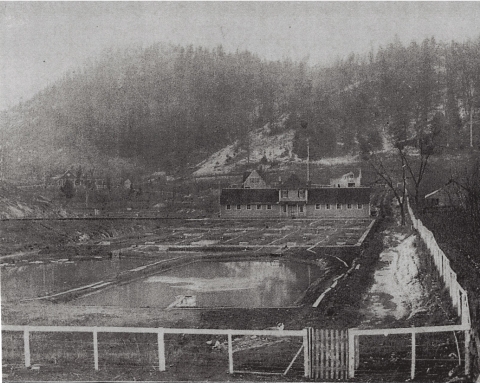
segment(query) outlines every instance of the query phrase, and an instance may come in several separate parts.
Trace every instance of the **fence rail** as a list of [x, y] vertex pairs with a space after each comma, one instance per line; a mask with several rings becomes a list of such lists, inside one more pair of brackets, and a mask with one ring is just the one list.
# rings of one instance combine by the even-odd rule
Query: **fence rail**
[[[361, 351], [359, 346], [361, 337], [381, 336], [386, 337], [393, 335], [410, 335], [410, 345], [411, 349], [410, 354], [411, 361], [410, 368], [410, 379], [414, 379], [416, 375], [416, 370], [417, 358], [416, 351], [418, 346], [417, 339], [420, 334], [437, 334], [447, 332], [454, 332], [459, 331], [464, 332], [465, 336], [464, 347], [464, 362], [465, 376], [470, 373], [471, 362], [469, 350], [470, 342], [470, 324], [463, 324], [461, 325], [439, 326], [405, 328], [383, 329], [360, 329], [354, 328], [348, 330], [348, 344], [349, 348], [348, 353], [348, 372], [349, 378], [355, 377], [355, 371], [359, 368], [360, 364]], [[458, 358], [460, 361], [460, 350], [458, 347]], [[405, 344], [405, 340], [400, 340], [400, 344]]]
[[[35, 326], [3, 325], [1, 331], [19, 332], [23, 332], [24, 356], [25, 367], [31, 367], [30, 334], [36, 332], [71, 333], [92, 333], [94, 367], [97, 371], [99, 368], [98, 333], [105, 333], [144, 334], [157, 334], [158, 356], [158, 367], [159, 371], [166, 371], [165, 340], [165, 334], [198, 335], [227, 336], [228, 342], [227, 348], [228, 352], [228, 367], [229, 373], [234, 374], [233, 349], [233, 336], [278, 337], [302, 337], [302, 348], [304, 352], [304, 377], [310, 376], [308, 348], [308, 330], [246, 330], [224, 329], [199, 329], [159, 328], [109, 327], [75, 326]], [[286, 374], [295, 360], [301, 354], [299, 350], [285, 372]]]
[[[198, 335], [221, 336], [226, 340], [222, 349], [222, 357], [216, 361], [219, 366], [224, 364], [230, 374], [251, 372], [270, 374], [274, 373], [286, 375], [292, 371], [305, 377], [316, 379], [341, 380], [355, 377], [356, 371], [365, 371], [359, 366], [374, 359], [375, 354], [380, 363], [384, 362], [385, 350], [379, 348], [384, 340], [391, 339], [392, 347], [402, 351], [402, 368], [409, 368], [409, 374], [412, 379], [416, 376], [418, 370], [417, 363], [424, 363], [428, 360], [434, 365], [442, 362], [453, 350], [457, 356], [460, 364], [461, 354], [463, 354], [465, 373], [469, 374], [471, 362], [468, 350], [470, 343], [470, 327], [467, 323], [462, 325], [381, 329], [358, 329], [338, 330], [309, 328], [301, 330], [255, 330], [209, 329], [149, 328], [117, 327], [66, 326], [22, 326], [8, 325], [2, 326], [2, 331], [23, 333], [13, 348], [20, 349], [23, 337], [23, 350], [25, 367], [31, 367], [32, 360], [43, 357], [32, 352], [30, 342], [34, 341], [33, 351], [40, 340], [32, 336], [33, 333], [49, 332], [54, 333], [86, 333], [92, 336], [83, 339], [82, 350], [91, 350], [86, 353], [87, 359], [93, 356], [93, 368], [99, 371], [99, 355], [108, 351], [108, 359], [113, 358], [112, 349], [105, 346], [113, 345], [113, 339], [98, 338], [100, 333], [123, 333], [125, 337], [141, 334], [154, 334], [148, 342], [150, 355], [149, 359], [159, 371], [166, 371], [167, 358], [170, 366], [174, 355], [170, 352], [167, 356], [165, 344], [168, 339], [169, 346], [176, 350], [182, 347], [171, 336], [165, 339], [166, 335]], [[464, 333], [464, 353], [460, 349], [459, 342], [452, 350], [452, 345], [443, 360], [437, 355], [425, 360], [425, 340], [421, 337], [427, 334], [437, 335], [459, 332]], [[255, 337], [268, 337], [259, 345], [251, 345]], [[281, 338], [277, 341], [264, 341], [271, 337]], [[52, 349], [60, 349], [62, 345], [56, 344]], [[398, 366], [388, 365], [393, 369], [398, 370]], [[283, 354], [274, 355], [279, 349]], [[233, 336], [245, 336], [240, 339]], [[203, 352], [198, 348], [197, 353]], [[68, 358], [63, 361], [69, 363]], [[56, 338], [57, 343], [62, 341]], [[375, 338], [380, 336], [380, 341]]]

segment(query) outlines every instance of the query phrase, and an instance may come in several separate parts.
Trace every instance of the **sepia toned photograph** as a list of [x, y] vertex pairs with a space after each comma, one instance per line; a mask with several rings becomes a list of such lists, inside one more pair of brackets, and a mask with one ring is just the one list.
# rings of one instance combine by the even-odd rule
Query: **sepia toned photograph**
[[480, 382], [480, 2], [336, 1], [104, 1], [0, 1], [0, 182], [1, 380], [5, 382], [196, 382]]

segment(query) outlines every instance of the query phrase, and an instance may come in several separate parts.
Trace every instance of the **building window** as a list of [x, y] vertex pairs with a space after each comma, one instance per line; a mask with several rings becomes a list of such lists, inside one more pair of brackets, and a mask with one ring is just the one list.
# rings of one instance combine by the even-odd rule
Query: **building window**
[[336, 205], [337, 210], [338, 209], [342, 209], [342, 204], [338, 203]]
[[347, 209], [352, 209], [352, 204], [347, 204]]
[[247, 204], [246, 207], [247, 210], [251, 210], [251, 205], [249, 204]]
[[304, 212], [304, 207], [305, 206], [301, 205], [299, 207], [299, 212], [302, 213]]
[[231, 210], [231, 205], [227, 204], [229, 205], [226, 205], [226, 210]]
[[305, 194], [306, 196], [305, 190], [298, 190], [298, 197], [301, 198], [305, 198]]
[[267, 204], [267, 210], [271, 210], [272, 208], [273, 207], [269, 204], [268, 206]]
[[281, 198], [288, 198], [288, 190], [282, 190], [281, 193]]
[[256, 207], [257, 210], [261, 210], [262, 206], [261, 204], [257, 204]]
[[326, 208], [327, 210], [331, 209], [331, 205], [330, 204], [326, 204]]
[[241, 210], [241, 205], [236, 205], [236, 209], [239, 210]]
[[320, 210], [321, 209], [321, 205], [320, 204], [316, 204], [315, 207], [316, 210]]
[[286, 213], [287, 211], [287, 205], [283, 205], [283, 212]]
[[362, 204], [358, 204], [357, 207], [358, 209], [362, 209], [363, 208]]

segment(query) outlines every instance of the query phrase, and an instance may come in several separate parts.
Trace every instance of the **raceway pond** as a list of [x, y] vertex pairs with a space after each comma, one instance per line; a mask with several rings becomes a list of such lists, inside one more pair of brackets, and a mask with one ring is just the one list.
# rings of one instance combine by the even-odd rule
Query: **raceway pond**
[[[311, 284], [326, 272], [323, 267], [290, 261], [278, 260], [243, 260], [241, 261], [201, 261], [185, 264], [143, 279], [105, 289], [79, 298], [70, 303], [76, 305], [98, 305], [128, 307], [154, 307], [165, 308], [175, 306], [182, 307], [182, 303], [178, 304], [180, 297], [189, 297], [190, 301], [186, 307], [240, 307], [244, 308], [265, 307], [282, 307], [294, 305]], [[142, 265], [142, 259], [122, 259], [116, 260], [104, 259], [71, 263], [62, 262], [26, 265], [1, 268], [2, 301], [8, 301], [32, 298], [67, 289], [100, 281], [123, 271]]]

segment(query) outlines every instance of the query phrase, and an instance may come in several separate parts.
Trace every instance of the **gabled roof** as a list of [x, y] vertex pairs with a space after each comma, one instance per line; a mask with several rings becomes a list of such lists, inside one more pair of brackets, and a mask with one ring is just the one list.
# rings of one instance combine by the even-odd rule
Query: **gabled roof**
[[288, 179], [282, 183], [281, 182], [280, 188], [284, 189], [288, 189], [292, 190], [293, 189], [303, 189], [307, 187], [306, 183], [301, 180], [300, 179], [296, 174], [292, 173]]
[[308, 189], [308, 199], [307, 204], [318, 204], [329, 203], [333, 204], [338, 203], [344, 204], [349, 203], [357, 203], [368, 204], [370, 201], [370, 195], [371, 189], [362, 187], [356, 188], [336, 188], [330, 187], [324, 188]]
[[246, 180], [252, 173], [256, 172], [260, 178], [264, 181], [265, 181], [264, 173], [262, 171], [258, 170], [253, 170], [251, 171], [246, 171], [243, 173], [243, 177], [242, 182], [243, 184]]
[[70, 170], [68, 170], [63, 173], [63, 174], [52, 177], [52, 179], [56, 180], [64, 178], [76, 178], [75, 174]]
[[425, 194], [425, 198], [428, 198], [432, 196], [442, 190], [442, 188], [441, 188], [439, 189], [438, 189], [426, 195]]
[[445, 185], [438, 189], [426, 195], [425, 196], [424, 198], [426, 199], [440, 192], [445, 192], [449, 194], [449, 191], [460, 192], [463, 190], [453, 181], [450, 181], [445, 184]]
[[220, 205], [233, 204], [231, 205], [240, 204], [250, 204], [261, 203], [274, 204], [278, 203], [279, 199], [278, 190], [274, 189], [222, 189], [220, 197]]

